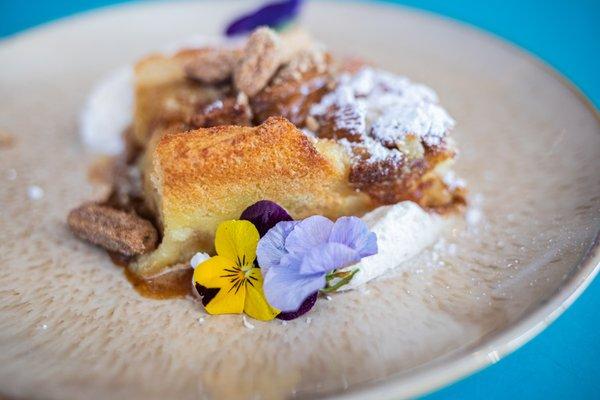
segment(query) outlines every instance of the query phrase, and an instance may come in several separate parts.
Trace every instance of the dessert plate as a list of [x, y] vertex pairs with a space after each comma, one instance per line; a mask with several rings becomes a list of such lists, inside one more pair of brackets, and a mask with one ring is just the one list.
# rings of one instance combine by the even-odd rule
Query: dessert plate
[[454, 134], [462, 150], [457, 168], [471, 190], [469, 211], [447, 231], [441, 241], [393, 274], [355, 291], [332, 295], [307, 317], [286, 323], [243, 320], [240, 315], [208, 317], [198, 304], [185, 299], [155, 300], [142, 298], [103, 252], [75, 239], [65, 225], [66, 214], [75, 206], [107, 189], [85, 173], [95, 157], [86, 152], [77, 134], [77, 117], [88, 92], [104, 74], [147, 53], [196, 34], [217, 36], [226, 22], [248, 7], [248, 3], [207, 1], [195, 3], [149, 3], [110, 8], [39, 28], [0, 43], [0, 203], [0, 310], [0, 395], [18, 398], [338, 398], [394, 398], [414, 396], [436, 388], [495, 361], [533, 337], [566, 309], [596, 275], [599, 263], [598, 238], [600, 223], [600, 122], [596, 111], [570, 84], [530, 56], [480, 32], [443, 19], [391, 6], [354, 3], [319, 2], [307, 4], [302, 24], [337, 53], [364, 57], [390, 70], [433, 87], [458, 124]]

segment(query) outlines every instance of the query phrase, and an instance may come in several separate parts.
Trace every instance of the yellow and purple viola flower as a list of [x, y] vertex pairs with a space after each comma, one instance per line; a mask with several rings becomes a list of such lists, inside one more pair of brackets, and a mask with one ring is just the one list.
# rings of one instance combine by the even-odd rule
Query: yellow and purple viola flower
[[341, 217], [335, 223], [322, 216], [313, 216], [301, 221], [281, 221], [260, 240], [257, 249], [257, 258], [264, 277], [263, 289], [269, 304], [285, 312], [293, 312], [299, 309], [306, 300], [316, 292], [326, 288], [330, 276], [338, 270], [355, 264], [363, 258], [377, 253], [377, 242], [376, 235], [372, 233], [361, 219], [356, 217]]
[[278, 314], [278, 310], [269, 305], [263, 294], [263, 278], [260, 268], [255, 264], [257, 244], [259, 240], [259, 233], [255, 226], [249, 221], [230, 220], [220, 224], [217, 229], [215, 239], [216, 256], [209, 258], [195, 266], [193, 281], [197, 291], [201, 296], [204, 307], [209, 314], [238, 314], [243, 312], [253, 318], [260, 320], [271, 320]]

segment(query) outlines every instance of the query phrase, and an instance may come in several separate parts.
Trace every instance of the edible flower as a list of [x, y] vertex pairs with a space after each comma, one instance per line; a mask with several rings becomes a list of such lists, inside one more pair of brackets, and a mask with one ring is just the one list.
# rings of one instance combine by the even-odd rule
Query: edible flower
[[258, 230], [260, 237], [262, 237], [272, 228], [278, 223], [282, 221], [291, 221], [293, 219], [285, 209], [274, 202], [267, 200], [261, 200], [246, 208], [241, 214], [240, 219], [250, 221]]
[[202, 298], [202, 302], [208, 314], [236, 314], [244, 312], [251, 317], [260, 320], [271, 320], [280, 312], [268, 303], [263, 292], [263, 276], [259, 267], [255, 264], [257, 243], [259, 242], [259, 233], [257, 229], [251, 222], [243, 220], [229, 220], [221, 223], [216, 230], [215, 245], [217, 255], [200, 262], [195, 268], [193, 278], [194, 285]]
[[295, 311], [308, 299], [320, 290], [325, 289], [329, 280], [350, 280], [353, 274], [341, 271], [340, 269], [353, 265], [363, 258], [377, 253], [377, 238], [359, 217], [341, 217], [335, 223], [322, 216], [313, 216], [301, 221], [282, 221], [269, 230], [259, 242], [257, 249], [257, 259], [264, 277], [263, 287], [266, 298], [270, 304], [283, 312]]
[[[253, 223], [258, 230], [261, 238], [280, 221], [292, 221], [292, 218], [284, 208], [273, 202], [268, 200], [261, 200], [245, 209], [239, 218], [242, 220], [247, 220]], [[295, 310], [279, 313], [276, 318], [282, 320], [291, 320], [299, 317], [310, 311], [315, 304], [318, 296], [318, 291], [315, 291], [313, 294], [309, 295], [301, 305]]]
[[243, 15], [231, 22], [226, 28], [225, 33], [228, 36], [232, 36], [250, 32], [256, 28], [262, 26], [269, 26], [275, 28], [279, 27], [293, 19], [297, 15], [301, 5], [301, 0], [286, 0], [268, 3], [254, 11]]

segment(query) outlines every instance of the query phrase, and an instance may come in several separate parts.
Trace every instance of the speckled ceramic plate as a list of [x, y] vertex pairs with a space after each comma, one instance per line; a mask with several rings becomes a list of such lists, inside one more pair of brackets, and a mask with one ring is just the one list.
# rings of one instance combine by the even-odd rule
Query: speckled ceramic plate
[[103, 252], [71, 237], [64, 223], [68, 210], [99, 191], [85, 177], [92, 157], [85, 152], [77, 136], [77, 116], [88, 91], [103, 74], [152, 50], [194, 34], [215, 35], [230, 17], [248, 6], [245, 2], [140, 3], [103, 10], [42, 27], [0, 43], [0, 225], [0, 393], [8, 397], [57, 399], [70, 398], [311, 398], [315, 397], [376, 398], [408, 397], [429, 391], [495, 361], [534, 336], [569, 306], [597, 272], [600, 193], [600, 125], [596, 111], [566, 82], [530, 56], [484, 34], [449, 21], [395, 7], [349, 3], [320, 2], [307, 6], [304, 24], [335, 51], [365, 57], [389, 69], [434, 87], [458, 124], [454, 135], [462, 149], [458, 170], [468, 182], [479, 223], [470, 225], [459, 220], [437, 245], [390, 276], [368, 285], [365, 290], [338, 294], [331, 301], [321, 300], [309, 317], [286, 324], [254, 322], [254, 330], [245, 327], [240, 316], [202, 317], [201, 307], [188, 299], [158, 301], [140, 297]]

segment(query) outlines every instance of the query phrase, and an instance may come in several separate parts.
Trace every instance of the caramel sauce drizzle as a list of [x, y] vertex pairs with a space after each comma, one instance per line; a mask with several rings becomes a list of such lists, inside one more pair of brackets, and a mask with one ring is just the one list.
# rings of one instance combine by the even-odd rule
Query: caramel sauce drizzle
[[192, 294], [193, 287], [192, 283], [193, 269], [187, 265], [181, 264], [175, 267], [167, 272], [148, 279], [143, 279], [136, 275], [127, 267], [130, 261], [128, 258], [116, 253], [108, 252], [109, 256], [114, 264], [123, 268], [124, 274], [126, 278], [135, 290], [143, 297], [158, 300], [163, 300], [177, 298], [182, 298]]

